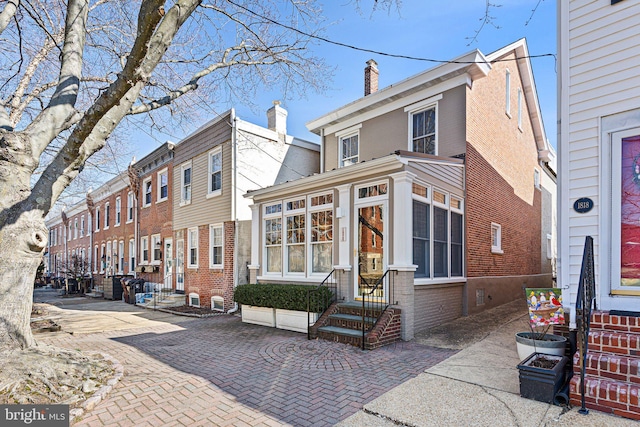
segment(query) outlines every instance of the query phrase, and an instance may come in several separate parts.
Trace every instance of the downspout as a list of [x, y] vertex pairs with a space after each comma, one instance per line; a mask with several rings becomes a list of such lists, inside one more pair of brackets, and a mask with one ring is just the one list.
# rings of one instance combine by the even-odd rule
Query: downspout
[[320, 144], [320, 171], [318, 172], [323, 173], [324, 171], [325, 160], [324, 157], [324, 147], [325, 143], [324, 138], [324, 128], [321, 128], [320, 133], [320, 139], [321, 137]]
[[[231, 194], [232, 198], [231, 203], [231, 216], [234, 222], [234, 239], [233, 262], [233, 289], [235, 290], [238, 284], [238, 236], [237, 201], [237, 179], [236, 175], [237, 171], [237, 118], [233, 107], [230, 114], [231, 116], [231, 159], [232, 169], [231, 173], [232, 177], [232, 189]], [[229, 310], [227, 314], [234, 314], [238, 309], [237, 303], [234, 303], [234, 308]]]
[[136, 254], [135, 259], [135, 266], [133, 272], [134, 278], [137, 278], [136, 268], [138, 264], [138, 252], [139, 246], [138, 241], [139, 237], [138, 235], [139, 231], [138, 222], [138, 208], [137, 189], [136, 191], [132, 191], [133, 194], [134, 206], [134, 253]]

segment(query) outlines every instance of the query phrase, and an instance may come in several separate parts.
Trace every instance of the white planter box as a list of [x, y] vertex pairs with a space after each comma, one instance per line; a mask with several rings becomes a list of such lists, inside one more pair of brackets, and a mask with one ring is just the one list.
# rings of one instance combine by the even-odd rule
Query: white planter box
[[248, 323], [272, 327], [276, 327], [276, 322], [275, 309], [268, 307], [261, 307], [246, 305], [242, 305], [242, 322]]
[[296, 311], [280, 309], [276, 309], [275, 312], [276, 322], [276, 326], [278, 329], [282, 329], [305, 333], [307, 333], [307, 326], [315, 323], [318, 318], [318, 313], [311, 313], [309, 314], [305, 311]]

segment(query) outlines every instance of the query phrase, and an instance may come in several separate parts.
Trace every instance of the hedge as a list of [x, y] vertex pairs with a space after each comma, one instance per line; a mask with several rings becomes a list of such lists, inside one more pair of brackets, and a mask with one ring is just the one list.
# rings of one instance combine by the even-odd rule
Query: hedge
[[[316, 288], [316, 286], [285, 284], [246, 284], [237, 286], [234, 293], [234, 300], [239, 304], [300, 311], [307, 311], [307, 299], [308, 291]], [[317, 292], [311, 292], [311, 307], [313, 312], [322, 312], [326, 310], [331, 303], [333, 295], [332, 291], [325, 287], [320, 287]]]

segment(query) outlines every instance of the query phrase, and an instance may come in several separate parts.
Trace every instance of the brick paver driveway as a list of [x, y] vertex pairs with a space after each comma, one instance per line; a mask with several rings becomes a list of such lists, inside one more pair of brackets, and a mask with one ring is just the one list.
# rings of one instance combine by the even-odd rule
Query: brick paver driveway
[[[38, 339], [51, 344], [74, 349], [95, 350], [110, 354], [124, 365], [125, 375], [104, 401], [83, 417], [76, 426], [276, 426], [281, 425], [304, 426], [330, 426], [358, 411], [367, 402], [450, 356], [454, 352], [405, 342], [374, 351], [364, 352], [351, 346], [323, 341], [310, 341], [302, 334], [242, 323], [237, 316], [222, 315], [214, 317], [174, 323], [155, 322], [150, 326], [82, 334], [59, 333]], [[121, 302], [113, 302], [114, 307], [127, 306]]]

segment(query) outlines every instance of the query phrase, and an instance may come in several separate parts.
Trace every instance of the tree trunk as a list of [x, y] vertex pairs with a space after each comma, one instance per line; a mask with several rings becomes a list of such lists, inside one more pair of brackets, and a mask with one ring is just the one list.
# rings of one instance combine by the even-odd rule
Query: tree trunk
[[35, 273], [42, 259], [42, 251], [47, 242], [45, 231], [44, 220], [34, 221], [28, 221], [23, 217], [31, 215], [23, 214], [15, 224], [4, 224], [0, 230], [0, 350], [23, 348], [31, 347], [34, 343], [30, 327], [30, 319]]

